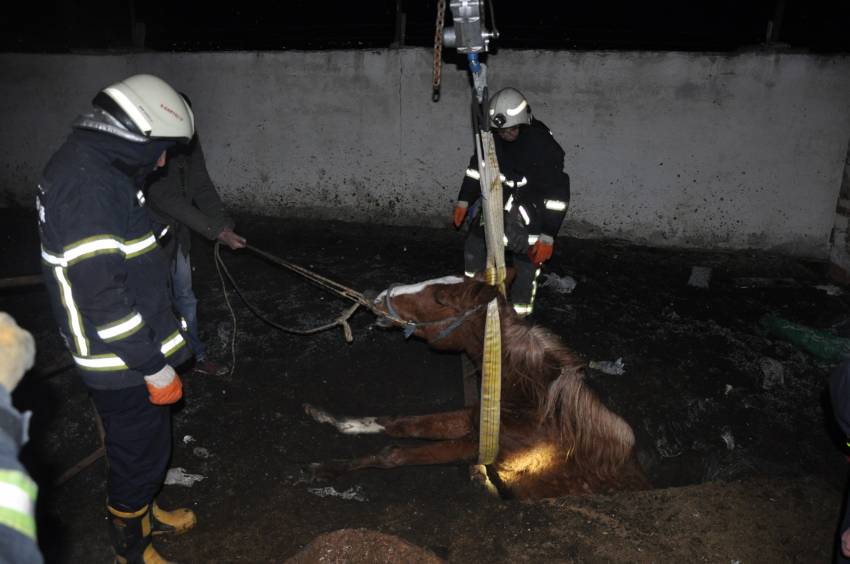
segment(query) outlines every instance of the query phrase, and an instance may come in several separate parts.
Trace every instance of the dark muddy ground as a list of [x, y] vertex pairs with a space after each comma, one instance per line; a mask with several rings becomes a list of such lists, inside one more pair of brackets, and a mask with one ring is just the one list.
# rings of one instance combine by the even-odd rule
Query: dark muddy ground
[[[430, 352], [424, 344], [372, 326], [372, 316], [362, 311], [353, 318], [354, 343], [346, 344], [339, 329], [308, 337], [283, 334], [256, 320], [236, 297], [236, 371], [229, 377], [185, 377], [185, 401], [174, 413], [174, 466], [206, 478], [190, 487], [167, 485], [160, 498], [164, 505], [190, 504], [199, 515], [199, 526], [187, 536], [160, 543], [161, 553], [184, 562], [282, 562], [323, 532], [344, 528], [369, 528], [401, 537], [453, 562], [824, 562], [830, 559], [848, 463], [824, 399], [830, 365], [760, 331], [757, 320], [770, 310], [811, 327], [842, 329], [848, 314], [848, 297], [822, 291], [824, 265], [762, 253], [726, 253], [652, 249], [613, 242], [560, 239], [548, 271], [577, 280], [575, 292], [563, 295], [546, 286], [539, 291], [537, 319], [589, 360], [624, 360], [624, 375], [591, 371], [591, 382], [613, 410], [623, 415], [636, 431], [641, 460], [656, 490], [608, 496], [573, 497], [537, 503], [491, 499], [469, 482], [467, 467], [456, 466], [359, 471], [328, 484], [300, 484], [299, 469], [311, 461], [367, 454], [389, 443], [378, 436], [343, 437], [305, 417], [300, 404], [307, 402], [350, 415], [427, 413], [463, 405], [459, 356]], [[110, 562], [104, 515], [104, 464], [102, 459], [59, 488], [50, 482], [98, 446], [94, 420], [84, 387], [70, 370], [47, 379], [43, 372], [63, 355], [41, 288], [0, 292], [0, 305], [37, 336], [38, 364], [15, 393], [16, 405], [34, 410], [32, 440], [22, 455], [40, 484], [40, 541], [50, 562]], [[252, 244], [361, 290], [460, 272], [462, 235], [451, 231], [240, 217], [240, 229]], [[251, 254], [224, 254], [248, 295], [272, 318], [286, 325], [311, 326], [335, 317], [346, 304]], [[213, 354], [229, 359], [233, 327], [207, 242], [196, 241], [193, 256], [202, 328]], [[0, 277], [37, 272], [37, 238], [31, 213], [2, 210]], [[686, 285], [693, 265], [713, 267], [708, 291]], [[741, 288], [740, 278], [795, 279], [796, 286]], [[357, 498], [321, 497], [310, 489], [327, 485]]]

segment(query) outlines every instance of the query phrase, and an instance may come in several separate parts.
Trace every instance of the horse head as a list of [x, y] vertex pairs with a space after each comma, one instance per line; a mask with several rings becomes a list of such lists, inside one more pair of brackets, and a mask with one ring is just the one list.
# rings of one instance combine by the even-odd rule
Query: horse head
[[401, 326], [408, 336], [412, 334], [425, 340], [434, 348], [445, 350], [462, 350], [467, 342], [462, 338], [469, 326], [483, 327], [487, 303], [497, 296], [504, 305], [504, 300], [495, 288], [473, 278], [456, 276], [448, 276], [414, 284], [392, 286], [380, 293], [374, 301], [377, 311], [387, 317], [380, 318], [378, 324], [385, 327]]

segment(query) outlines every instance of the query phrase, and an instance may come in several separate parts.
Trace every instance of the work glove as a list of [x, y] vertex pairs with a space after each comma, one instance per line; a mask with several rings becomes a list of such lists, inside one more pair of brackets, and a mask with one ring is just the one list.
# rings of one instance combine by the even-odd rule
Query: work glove
[[27, 331], [19, 327], [14, 319], [8, 314], [0, 311], [0, 385], [11, 393], [17, 385], [26, 371], [33, 366], [35, 354], [35, 344], [32, 335]]
[[217, 237], [218, 241], [223, 243], [233, 250], [244, 248], [247, 244], [247, 240], [243, 237], [235, 233], [230, 227], [226, 227], [221, 231]]
[[152, 403], [158, 405], [167, 405], [175, 403], [182, 398], [182, 383], [179, 377], [173, 368], [169, 365], [165, 365], [162, 369], [155, 373], [144, 377], [149, 393], [149, 398]]
[[534, 265], [538, 267], [551, 258], [553, 251], [553, 240], [551, 236], [545, 235], [541, 235], [538, 240], [528, 251], [528, 255]]
[[458, 201], [455, 205], [453, 215], [453, 223], [456, 228], [460, 228], [466, 216], [468, 208], [468, 203], [464, 201]]

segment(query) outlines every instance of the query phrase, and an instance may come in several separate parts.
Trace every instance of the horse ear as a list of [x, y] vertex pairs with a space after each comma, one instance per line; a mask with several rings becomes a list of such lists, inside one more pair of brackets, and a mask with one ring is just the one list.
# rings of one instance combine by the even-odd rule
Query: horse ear
[[451, 291], [449, 287], [438, 288], [434, 291], [433, 298], [436, 304], [447, 307], [454, 308], [460, 307], [459, 306], [460, 301], [456, 291]]

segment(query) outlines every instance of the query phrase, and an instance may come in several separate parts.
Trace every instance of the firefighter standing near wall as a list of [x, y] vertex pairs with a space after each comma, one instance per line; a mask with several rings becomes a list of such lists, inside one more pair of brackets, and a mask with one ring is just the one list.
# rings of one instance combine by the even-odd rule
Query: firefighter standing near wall
[[[490, 100], [487, 113], [490, 127], [495, 131], [494, 141], [504, 190], [505, 206], [505, 245], [513, 259], [516, 275], [509, 297], [516, 312], [522, 316], [532, 314], [538, 279], [542, 264], [551, 258], [555, 239], [565, 216], [570, 200], [570, 178], [564, 171], [564, 152], [544, 123], [534, 118], [526, 98], [515, 88], [506, 88], [496, 93]], [[478, 165], [473, 154], [454, 209], [453, 225], [458, 229], [467, 217], [470, 225], [464, 252], [466, 275], [472, 276], [486, 267], [486, 247], [483, 226], [479, 217], [481, 191]]]
[[102, 90], [93, 100], [93, 109], [74, 120], [71, 134], [48, 162], [38, 187], [37, 204], [44, 276], [51, 304], [62, 335], [104, 424], [108, 465], [107, 512], [111, 540], [119, 562], [146, 563], [163, 561], [153, 546], [151, 534], [184, 532], [195, 524], [195, 515], [189, 510], [164, 511], [153, 501], [162, 486], [171, 454], [171, 405], [182, 398], [182, 382], [174, 369], [191, 356], [171, 309], [168, 285], [168, 261], [155, 240], [141, 188], [150, 172], [165, 165], [166, 151], [178, 142], [188, 142], [194, 135], [194, 116], [180, 95], [169, 85], [153, 75], [135, 75]]
[[[192, 269], [190, 257], [191, 241], [190, 229], [210, 240], [218, 240], [235, 250], [246, 246], [246, 239], [234, 232], [234, 221], [229, 217], [206, 167], [204, 153], [197, 133], [189, 144], [176, 146], [169, 152], [169, 165], [164, 171], [156, 176], [147, 191], [148, 209], [159, 232], [167, 226], [168, 230], [163, 239], [163, 247], [170, 258], [172, 295], [176, 309], [186, 321], [189, 344], [196, 358], [194, 371], [201, 374], [222, 375], [227, 373], [228, 367], [207, 357], [206, 346], [200, 338], [197, 317], [197, 299], [192, 288]], [[183, 93], [184, 98], [191, 107], [190, 99]]]

